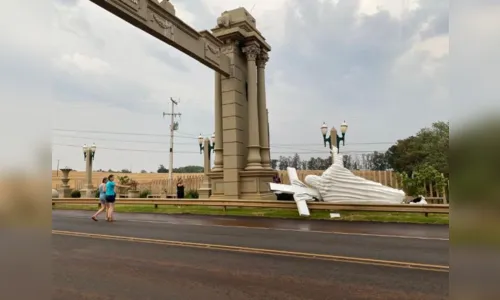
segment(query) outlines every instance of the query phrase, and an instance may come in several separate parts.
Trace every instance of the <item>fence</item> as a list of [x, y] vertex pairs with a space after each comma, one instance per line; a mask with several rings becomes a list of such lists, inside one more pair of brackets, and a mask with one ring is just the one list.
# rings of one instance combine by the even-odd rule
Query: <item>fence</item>
[[[203, 179], [203, 174], [199, 173], [178, 174], [174, 174], [174, 183], [169, 186], [167, 174], [132, 174], [121, 174], [137, 180], [139, 183], [138, 189], [143, 190], [148, 190], [153, 194], [175, 194], [175, 183], [178, 178], [182, 178], [185, 186], [185, 191], [194, 190], [198, 190], [201, 186]], [[356, 175], [369, 180], [380, 183], [384, 185], [398, 189], [403, 189], [402, 177], [399, 173], [391, 171], [356, 170], [352, 172]], [[448, 203], [449, 195], [447, 185], [441, 191], [430, 183], [425, 186], [427, 193], [425, 196], [429, 202], [440, 204], [444, 204]], [[84, 188], [84, 180], [82, 176], [73, 179], [70, 172], [70, 187], [80, 190]], [[324, 172], [321, 170], [297, 170], [298, 178], [303, 181], [307, 175], [320, 175]], [[286, 171], [279, 171], [279, 175], [283, 184], [290, 184], [289, 179]], [[100, 182], [100, 178], [107, 174], [101, 173], [94, 173], [93, 183], [96, 187]], [[62, 184], [56, 183], [54, 185], [54, 180], [59, 180], [61, 179], [53, 176], [53, 186], [58, 190]]]
[[[149, 199], [138, 198], [136, 199], [122, 199], [116, 203], [119, 205], [154, 205], [156, 209], [160, 205], [191, 206], [222, 207], [225, 209], [228, 207], [265, 208], [297, 209], [295, 202], [271, 201], [245, 200], [221, 200], [199, 199], [182, 200], [178, 199], [174, 200], [158, 199], [153, 200]], [[449, 205], [433, 205], [383, 204], [372, 205], [362, 204], [337, 204], [321, 202], [312, 202], [307, 204], [310, 210], [333, 211], [356, 211], [387, 212], [419, 213], [424, 214], [432, 213], [439, 214], [449, 214]], [[63, 204], [82, 205], [93, 205], [98, 203], [97, 199], [65, 198], [54, 198], [51, 205]]]

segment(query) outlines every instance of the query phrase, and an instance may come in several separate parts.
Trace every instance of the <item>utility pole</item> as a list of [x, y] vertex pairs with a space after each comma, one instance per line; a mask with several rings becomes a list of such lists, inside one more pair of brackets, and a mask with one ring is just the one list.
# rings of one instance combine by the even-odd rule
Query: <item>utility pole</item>
[[174, 136], [174, 131], [178, 129], [178, 122], [175, 122], [175, 118], [181, 116], [181, 113], [175, 113], [175, 106], [178, 105], [178, 101], [174, 100], [171, 96], [170, 101], [171, 99], [171, 112], [169, 113], [163, 113], [163, 118], [167, 115], [171, 117], [170, 130], [170, 146], [169, 151], [170, 155], [169, 160], [169, 187], [172, 186], [173, 176], [173, 158]]

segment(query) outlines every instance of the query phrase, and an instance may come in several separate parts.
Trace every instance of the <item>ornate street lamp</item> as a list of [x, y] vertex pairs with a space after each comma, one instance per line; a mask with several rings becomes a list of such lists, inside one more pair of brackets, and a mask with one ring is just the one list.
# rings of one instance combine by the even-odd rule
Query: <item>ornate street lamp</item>
[[[204, 147], [205, 149], [204, 143], [204, 139], [202, 135], [200, 134], [199, 138], [198, 136], [198, 141], [200, 149], [200, 154], [205, 150]], [[211, 137], [211, 145], [209, 142], [208, 147], [208, 151], [214, 151], [215, 145], [215, 132]]]
[[87, 156], [88, 150], [89, 149], [87, 145], [85, 143], [82, 148], [84, 156], [84, 161], [85, 161]]
[[87, 158], [87, 154], [90, 153], [90, 156], [91, 160], [94, 160], [95, 153], [96, 151], [96, 146], [94, 142], [92, 145], [93, 146], [87, 146], [85, 143], [82, 148], [84, 156], [84, 160], [88, 159]]
[[211, 139], [207, 138], [203, 138], [202, 134], [198, 137], [198, 141], [200, 149], [200, 154], [204, 151], [204, 172], [203, 181], [201, 186], [199, 190], [200, 196], [203, 198], [209, 198], [211, 194], [211, 185], [209, 175], [210, 171], [211, 161], [210, 155], [213, 150], [214, 152], [215, 144], [215, 133], [211, 135]]
[[335, 134], [335, 143], [339, 153], [340, 143], [341, 140], [343, 142], [343, 146], [345, 146], [345, 136], [348, 126], [346, 122], [345, 121], [340, 125], [341, 135], [341, 136], [337, 135], [335, 128], [332, 128], [330, 132], [330, 136], [328, 138], [327, 135], [328, 127], [324, 121], [323, 125], [321, 126], [321, 130], [323, 137], [324, 141], [324, 145], [326, 148], [326, 145], [327, 141], [331, 150], [332, 146], [332, 135]]
[[91, 152], [91, 159], [94, 160], [96, 150], [96, 146], [94, 142], [90, 148]]

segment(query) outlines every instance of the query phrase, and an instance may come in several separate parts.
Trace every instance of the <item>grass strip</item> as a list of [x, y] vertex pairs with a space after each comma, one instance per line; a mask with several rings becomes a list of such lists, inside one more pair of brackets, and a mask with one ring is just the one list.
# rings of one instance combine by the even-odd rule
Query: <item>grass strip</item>
[[[449, 224], [449, 216], [446, 214], [429, 214], [427, 215], [415, 213], [398, 213], [368, 212], [364, 211], [360, 212], [353, 211], [345, 212], [340, 212], [341, 218], [331, 219], [329, 211], [316, 211], [312, 210], [310, 217], [303, 217], [299, 216], [297, 210], [293, 209], [255, 208], [245, 208], [229, 207], [225, 210], [221, 207], [197, 206], [183, 206], [161, 205], [156, 208], [152, 205], [120, 205], [118, 202], [115, 208], [115, 212], [134, 213], [151, 213], [174, 214], [211, 215], [244, 216], [296, 219], [334, 220], [355, 221], [390, 222], [401, 223], [436, 224]], [[97, 211], [97, 202], [96, 205], [88, 205], [58, 204], [53, 206], [53, 209], [70, 210], [82, 210]]]

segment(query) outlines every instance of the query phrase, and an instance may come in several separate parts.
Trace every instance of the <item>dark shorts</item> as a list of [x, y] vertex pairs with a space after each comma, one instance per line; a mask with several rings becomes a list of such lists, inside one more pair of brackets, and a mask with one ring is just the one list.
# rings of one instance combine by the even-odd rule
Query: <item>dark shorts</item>
[[114, 203], [115, 201], [116, 195], [106, 195], [106, 202], [109, 203]]

